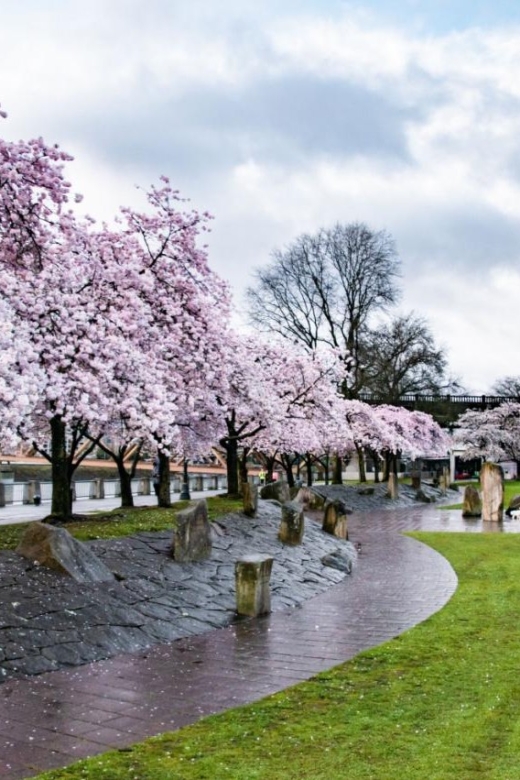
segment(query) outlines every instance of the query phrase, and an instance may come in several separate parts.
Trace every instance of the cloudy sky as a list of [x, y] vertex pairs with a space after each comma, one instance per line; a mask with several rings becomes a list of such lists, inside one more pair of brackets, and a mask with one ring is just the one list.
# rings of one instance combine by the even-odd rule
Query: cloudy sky
[[2, 43], [0, 50], [0, 102], [10, 118], [1, 125], [2, 135], [13, 140], [41, 135], [49, 142], [57, 142], [76, 157], [67, 172], [90, 215], [107, 220], [121, 204], [139, 204], [138, 184], [148, 186], [165, 173], [195, 207], [215, 215], [210, 243], [211, 265], [233, 285], [237, 308], [244, 313], [243, 290], [253, 281], [252, 269], [266, 263], [273, 248], [284, 246], [301, 233], [339, 222], [361, 221], [394, 235], [403, 265], [402, 311], [413, 310], [427, 318], [438, 342], [446, 348], [452, 373], [460, 377], [469, 392], [486, 392], [497, 378], [520, 373], [520, 210], [520, 3], [516, 0], [368, 0], [358, 3], [333, 0], [41, 0], [0, 0]]

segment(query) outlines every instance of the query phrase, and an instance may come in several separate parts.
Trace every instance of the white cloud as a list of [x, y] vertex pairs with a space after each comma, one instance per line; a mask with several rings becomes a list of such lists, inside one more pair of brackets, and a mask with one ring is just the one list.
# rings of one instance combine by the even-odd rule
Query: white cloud
[[[2, 14], [3, 44], [0, 50], [1, 102], [11, 116], [1, 127], [8, 137], [40, 135], [58, 141], [78, 158], [70, 169], [74, 187], [86, 195], [86, 209], [95, 216], [110, 218], [119, 203], [137, 203], [134, 183], [146, 186], [164, 172], [198, 208], [211, 210], [217, 217], [210, 240], [214, 267], [240, 292], [251, 280], [251, 269], [266, 262], [272, 248], [286, 244], [299, 233], [338, 221], [361, 220], [395, 235], [404, 261], [406, 305], [430, 317], [437, 338], [449, 347], [453, 370], [480, 392], [503, 373], [515, 373], [494, 342], [514, 350], [509, 312], [518, 291], [520, 252], [520, 27], [464, 30], [443, 35], [382, 22], [373, 14], [311, 3], [237, 2], [111, 0], [55, 2], [13, 5]], [[475, 343], [480, 343], [478, 364], [468, 359]]]

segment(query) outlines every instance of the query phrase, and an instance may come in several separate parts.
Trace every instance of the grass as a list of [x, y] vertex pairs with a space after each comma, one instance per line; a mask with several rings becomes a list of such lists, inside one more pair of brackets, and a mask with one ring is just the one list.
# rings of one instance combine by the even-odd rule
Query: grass
[[[504, 483], [504, 508], [508, 507], [512, 498], [517, 495], [520, 495], [520, 481], [516, 480], [506, 480]], [[450, 505], [444, 505], [439, 508], [446, 510], [451, 509], [462, 509], [462, 502]], [[480, 489], [480, 484], [476, 482], [461, 482], [457, 484], [462, 491], [466, 485], [472, 485]]]
[[445, 608], [419, 626], [373, 650], [362, 653], [352, 661], [263, 701], [203, 720], [180, 731], [147, 740], [124, 752], [110, 752], [67, 768], [38, 775], [38, 780], [291, 780], [518, 780], [520, 776], [520, 719], [518, 709], [520, 698], [520, 639], [518, 621], [520, 610], [520, 535], [431, 534], [414, 534], [449, 558], [459, 577], [459, 589]]
[[[168, 530], [173, 527], [175, 522], [175, 513], [189, 506], [189, 501], [179, 501], [173, 503], [171, 509], [165, 509], [154, 506], [125, 509], [119, 508], [108, 512], [93, 513], [88, 520], [67, 523], [66, 528], [74, 537], [82, 541], [97, 539], [107, 539], [131, 535], [139, 532]], [[214, 496], [206, 498], [209, 519], [213, 520], [228, 513], [242, 511], [242, 502], [225, 496]], [[15, 549], [24, 533], [26, 526], [25, 522], [0, 526], [0, 549]]]

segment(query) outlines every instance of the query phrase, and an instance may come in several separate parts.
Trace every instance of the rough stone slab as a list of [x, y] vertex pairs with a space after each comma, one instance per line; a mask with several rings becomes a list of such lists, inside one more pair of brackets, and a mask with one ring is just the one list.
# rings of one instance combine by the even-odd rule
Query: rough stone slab
[[31, 561], [35, 561], [44, 566], [67, 575], [77, 582], [103, 582], [113, 580], [114, 576], [111, 572], [87, 546], [75, 539], [66, 529], [53, 527], [38, 522], [29, 524], [25, 533], [16, 550], [17, 553]]
[[476, 487], [469, 485], [465, 487], [462, 510], [462, 517], [480, 517], [482, 513], [482, 503], [479, 491]]
[[256, 515], [258, 508], [258, 491], [257, 486], [245, 481], [242, 485], [242, 490], [244, 514], [250, 517], [254, 517]]
[[283, 544], [290, 545], [301, 545], [303, 539], [305, 526], [303, 509], [302, 505], [296, 502], [286, 502], [282, 507], [282, 517], [278, 537]]
[[290, 489], [288, 483], [284, 481], [277, 481], [264, 486], [261, 488], [260, 495], [262, 499], [269, 499], [278, 501], [282, 504], [290, 501], [291, 499]]
[[322, 530], [327, 533], [338, 538], [344, 539], [348, 539], [348, 533], [347, 514], [349, 511], [344, 502], [340, 499], [329, 499], [325, 502]]
[[178, 562], [188, 562], [205, 560], [210, 557], [212, 548], [211, 529], [208, 519], [206, 500], [202, 500], [184, 510], [175, 514], [176, 522], [172, 545], [173, 558]]

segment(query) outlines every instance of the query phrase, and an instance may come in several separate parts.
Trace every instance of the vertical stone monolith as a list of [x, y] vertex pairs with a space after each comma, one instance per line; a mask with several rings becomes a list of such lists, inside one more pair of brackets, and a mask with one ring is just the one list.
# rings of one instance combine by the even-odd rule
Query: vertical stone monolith
[[270, 579], [273, 561], [272, 557], [256, 554], [251, 554], [237, 561], [235, 565], [235, 578], [237, 614], [251, 617], [255, 617], [271, 612], [270, 599]]
[[302, 543], [304, 531], [304, 514], [302, 505], [294, 501], [282, 504], [282, 517], [278, 537], [282, 543], [296, 546]]
[[482, 520], [485, 522], [500, 522], [503, 518], [503, 505], [504, 497], [503, 480], [504, 478], [502, 468], [496, 464], [485, 462], [482, 467], [480, 474], [480, 478], [482, 498]]

